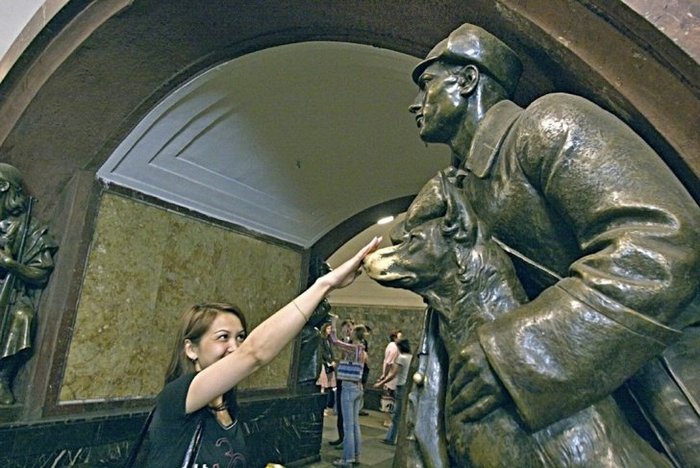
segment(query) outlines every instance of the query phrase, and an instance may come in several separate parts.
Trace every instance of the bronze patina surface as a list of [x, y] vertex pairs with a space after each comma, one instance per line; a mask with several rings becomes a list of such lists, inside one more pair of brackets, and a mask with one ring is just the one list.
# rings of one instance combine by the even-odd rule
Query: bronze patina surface
[[[416, 437], [404, 442], [403, 453], [409, 453], [407, 465], [488, 467], [501, 466], [671, 466], [664, 456], [656, 452], [630, 425], [611, 395], [583, 409], [535, 431], [529, 430], [506, 392], [499, 392], [497, 379], [472, 380], [471, 368], [486, 364], [480, 361], [478, 329], [485, 324], [505, 317], [528, 301], [509, 256], [478, 221], [473, 208], [453, 176], [457, 171], [453, 168], [439, 174], [429, 182], [413, 203], [395, 245], [372, 254], [366, 259], [365, 266], [371, 277], [384, 285], [412, 290], [424, 298], [428, 306], [431, 323], [424, 337], [436, 351], [420, 354], [416, 380], [421, 383], [410, 394], [407, 427]], [[471, 417], [472, 412], [465, 412], [466, 417], [443, 417], [461, 413], [467, 394], [486, 395], [493, 410], [482, 417]], [[438, 432], [431, 428], [442, 427]]]
[[8, 164], [0, 163], [0, 274], [2, 278], [0, 289], [0, 405], [12, 405], [16, 401], [11, 387], [16, 373], [31, 355], [35, 322], [39, 296], [46, 284], [54, 266], [53, 259], [57, 246], [48, 233], [48, 228], [36, 222], [32, 217], [32, 209], [33, 199], [26, 195], [21, 174], [16, 168]]
[[[507, 313], [473, 325], [449, 331], [456, 336], [467, 335], [474, 340], [459, 353], [448, 349], [449, 367], [427, 369], [426, 379], [437, 378], [440, 391], [450, 388], [443, 414], [431, 422], [446, 428], [446, 441], [457, 441], [458, 431], [453, 424], [484, 423], [500, 410], [512, 404], [523, 428], [535, 435], [607, 400], [615, 391], [628, 390], [649, 421], [667, 456], [682, 467], [700, 464], [700, 430], [698, 368], [689, 364], [700, 359], [698, 287], [700, 268], [700, 209], [657, 154], [620, 119], [580, 96], [558, 93], [541, 96], [524, 109], [510, 101], [519, 74], [518, 59], [511, 49], [483, 29], [465, 23], [438, 44], [412, 74], [420, 90], [409, 110], [415, 114], [420, 136], [425, 142], [446, 144], [451, 148], [458, 182], [480, 225], [513, 255], [515, 270], [530, 300]], [[540, 466], [587, 466], [585, 454], [594, 455], [584, 446], [560, 446], [561, 456], [540, 458]], [[445, 464], [437, 445], [429, 440], [422, 454], [431, 456], [428, 466]], [[438, 332], [429, 318], [426, 348], [439, 352], [440, 345], [430, 342]], [[615, 466], [639, 466], [635, 458], [624, 455]], [[448, 253], [429, 250], [422, 253], [440, 259], [449, 257]], [[421, 206], [420, 211], [440, 213], [439, 206]], [[432, 417], [418, 409], [416, 422]], [[469, 467], [467, 460], [453, 459], [450, 463]], [[457, 457], [466, 450], [451, 448], [450, 456]], [[392, 272], [387, 265], [385, 272], [373, 271], [376, 278]], [[493, 293], [487, 286], [481, 286], [480, 295]], [[563, 456], [570, 451], [581, 454], [581, 458]], [[421, 430], [414, 433], [420, 444]]]

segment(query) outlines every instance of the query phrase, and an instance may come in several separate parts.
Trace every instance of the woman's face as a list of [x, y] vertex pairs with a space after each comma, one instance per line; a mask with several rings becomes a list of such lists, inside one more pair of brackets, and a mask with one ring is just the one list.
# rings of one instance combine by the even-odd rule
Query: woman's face
[[214, 320], [197, 344], [186, 339], [185, 350], [190, 359], [196, 359], [195, 367], [200, 370], [205, 368], [229, 354], [233, 352], [239, 347], [246, 337], [242, 324], [238, 317], [231, 313], [219, 312]]
[[327, 336], [330, 335], [331, 330], [331, 326], [330, 324], [323, 327], [323, 334]]

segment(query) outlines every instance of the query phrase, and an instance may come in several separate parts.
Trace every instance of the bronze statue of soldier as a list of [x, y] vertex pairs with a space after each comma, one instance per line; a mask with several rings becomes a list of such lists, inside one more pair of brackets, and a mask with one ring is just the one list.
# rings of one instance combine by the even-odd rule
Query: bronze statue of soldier
[[[470, 420], [443, 416], [455, 412], [451, 404], [464, 387], [449, 372], [450, 363], [459, 362], [460, 354], [478, 340], [477, 329], [488, 322], [506, 317], [528, 301], [510, 258], [497, 239], [491, 236], [484, 223], [477, 220], [471, 201], [464, 194], [455, 168], [448, 168], [429, 181], [414, 199], [403, 222], [392, 235], [395, 245], [370, 253], [364, 260], [365, 269], [370, 277], [383, 285], [411, 290], [423, 297], [430, 310], [431, 322], [427, 328], [431, 349], [423, 349], [415, 375], [421, 377], [421, 387], [410, 394], [410, 415], [421, 414], [406, 421], [406, 430], [411, 431], [421, 446], [402, 447], [401, 456], [417, 458], [429, 466], [444, 465], [474, 467], [516, 466], [531, 467], [548, 466], [638, 466], [671, 467], [669, 460], [657, 451], [632, 428], [613, 396], [605, 397], [583, 409], [535, 431], [525, 427], [512, 402], [506, 401], [492, 410], [486, 417]], [[421, 466], [411, 461], [408, 466]], [[500, 385], [494, 380], [489, 385]], [[425, 445], [426, 438], [433, 443]]]
[[[475, 339], [449, 365], [451, 387], [461, 389], [448, 396], [444, 417], [448, 421], [482, 421], [503, 404], [514, 405], [525, 427], [534, 432], [580, 411], [616, 392], [628, 391], [649, 422], [667, 455], [679, 466], [700, 466], [700, 316], [698, 279], [700, 275], [700, 208], [657, 154], [622, 121], [593, 103], [578, 96], [560, 93], [542, 96], [523, 109], [511, 100], [522, 69], [518, 57], [505, 43], [476, 25], [463, 24], [433, 48], [412, 74], [420, 92], [409, 110], [415, 115], [421, 139], [450, 146], [463, 190], [479, 220], [512, 256], [518, 276], [531, 300], [510, 313], [478, 326]], [[443, 466], [449, 462], [439, 455], [440, 443], [424, 437], [438, 437], [441, 431], [434, 428], [413, 435], [423, 447], [426, 466]], [[428, 325], [424, 350], [434, 350], [435, 330]], [[431, 419], [428, 413], [413, 415], [417, 422]], [[560, 466], [562, 460], [547, 460], [541, 466]]]
[[32, 347], [36, 312], [40, 293], [45, 286], [54, 267], [53, 256], [58, 247], [48, 233], [47, 227], [36, 222], [31, 218], [32, 198], [26, 195], [20, 172], [11, 165], [0, 163], [0, 278], [2, 282], [0, 286], [0, 405], [12, 405], [15, 401], [12, 385], [17, 372], [30, 356]]

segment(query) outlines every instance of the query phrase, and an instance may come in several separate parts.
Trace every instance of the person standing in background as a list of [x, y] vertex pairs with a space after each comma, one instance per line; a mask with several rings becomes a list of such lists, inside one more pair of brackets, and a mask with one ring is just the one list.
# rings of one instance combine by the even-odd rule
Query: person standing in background
[[382, 442], [389, 445], [395, 445], [396, 443], [401, 417], [407, 379], [412, 359], [410, 344], [407, 339], [399, 339], [396, 343], [399, 355], [391, 366], [387, 374], [384, 378], [377, 381], [374, 386], [378, 388], [388, 382], [393, 380], [396, 384], [395, 391], [395, 400], [391, 414], [391, 421], [388, 432]]
[[[359, 373], [351, 377], [339, 371], [337, 377], [338, 383], [343, 386], [343, 393], [341, 397], [341, 405], [343, 417], [343, 429], [344, 437], [342, 458], [334, 461], [333, 466], [349, 467], [359, 463], [361, 447], [361, 433], [359, 421], [360, 404], [364, 387]], [[364, 343], [366, 330], [363, 325], [356, 325], [351, 332], [349, 344], [336, 338], [334, 328], [332, 328], [330, 338], [331, 344], [343, 353], [343, 360], [340, 364], [341, 371], [343, 361], [352, 361], [357, 364], [364, 364], [367, 359]]]
[[[369, 381], [370, 368], [368, 364], [369, 359], [367, 359], [364, 364], [362, 378], [362, 383], [364, 389]], [[369, 349], [368, 340], [371, 334], [372, 329], [369, 325], [363, 324], [366, 330], [364, 339], [363, 340], [363, 344], [365, 348], [365, 351], [369, 357]], [[369, 414], [364, 408], [364, 391], [361, 398], [359, 416], [368, 416]]]
[[[387, 376], [400, 353], [396, 343], [398, 340], [402, 339], [402, 334], [401, 330], [397, 329], [390, 333], [389, 338], [390, 340], [385, 349], [384, 357], [381, 376], [376, 381], [384, 381], [382, 400], [389, 402], [387, 409], [381, 408], [385, 412], [384, 427], [389, 427], [391, 423], [391, 416], [393, 403], [395, 399], [396, 379], [386, 379]], [[377, 387], [375, 382], [375, 387]]]
[[[338, 435], [337, 439], [329, 442], [329, 445], [338, 447], [343, 443], [344, 437], [344, 429], [343, 425], [344, 421], [343, 417], [341, 401], [342, 387], [342, 381], [336, 379], [335, 405], [337, 417], [337, 421], [336, 423]], [[349, 342], [351, 332], [355, 324], [349, 319], [342, 322], [340, 330], [340, 339], [345, 342]]]
[[324, 323], [321, 328], [320, 333], [322, 340], [320, 344], [321, 350], [321, 357], [322, 363], [317, 383], [321, 388], [321, 393], [326, 393], [327, 399], [324, 414], [330, 409], [335, 407], [335, 389], [336, 385], [335, 366], [336, 365], [328, 338], [329, 338], [332, 326], [331, 323]]

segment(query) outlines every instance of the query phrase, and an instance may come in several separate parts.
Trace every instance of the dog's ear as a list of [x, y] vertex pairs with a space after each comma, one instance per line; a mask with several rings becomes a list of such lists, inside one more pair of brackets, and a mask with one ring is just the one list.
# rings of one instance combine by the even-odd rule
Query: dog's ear
[[442, 229], [444, 235], [451, 237], [457, 242], [473, 244], [476, 240], [478, 223], [475, 211], [474, 210], [461, 187], [454, 184], [446, 175], [441, 173], [441, 186], [446, 204], [446, 210], [443, 218]]
[[443, 173], [438, 173], [438, 175], [429, 180], [422, 188], [413, 201], [407, 210], [403, 228], [404, 232], [409, 232], [413, 228], [422, 224], [429, 220], [441, 218], [445, 213], [446, 207], [441, 178]]

